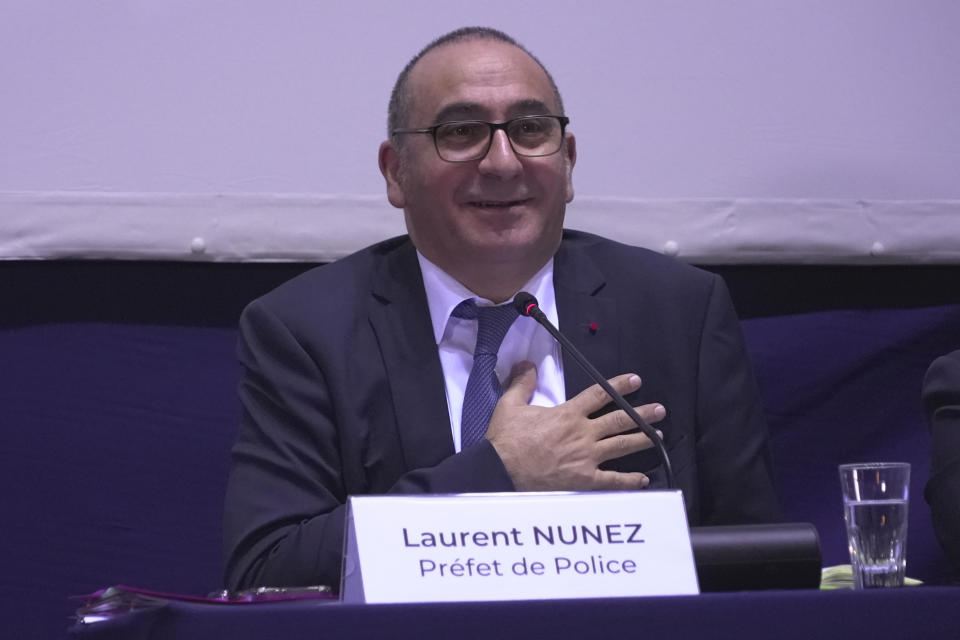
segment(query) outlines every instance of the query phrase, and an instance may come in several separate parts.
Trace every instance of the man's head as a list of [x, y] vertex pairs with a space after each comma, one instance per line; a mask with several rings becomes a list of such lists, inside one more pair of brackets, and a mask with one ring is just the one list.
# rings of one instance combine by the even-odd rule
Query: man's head
[[472, 28], [453, 32], [428, 45], [400, 74], [390, 102], [390, 139], [380, 146], [380, 166], [387, 182], [388, 198], [393, 205], [404, 209], [408, 231], [418, 249], [429, 259], [477, 293], [487, 297], [510, 296], [552, 256], [560, 242], [565, 206], [573, 197], [571, 174], [576, 156], [573, 134], [563, 134], [558, 120], [559, 149], [554, 153], [532, 157], [520, 134], [534, 128], [523, 121], [509, 129], [494, 129], [488, 152], [480, 158], [453, 163], [440, 158], [432, 133], [413, 132], [397, 133], [397, 129], [425, 129], [444, 122], [473, 120], [500, 123], [522, 116], [563, 116], [562, 102], [551, 77], [537, 60], [506, 35], [489, 29]]
[[501, 31], [487, 27], [464, 27], [440, 36], [425, 47], [410, 60], [398, 76], [392, 91], [388, 108], [387, 137], [396, 144], [403, 145], [402, 136], [394, 136], [393, 131], [397, 129], [411, 126], [409, 115], [411, 98], [408, 82], [409, 72], [425, 54], [443, 45], [474, 40], [489, 40], [511, 45], [520, 49], [529, 55], [541, 68], [551, 84], [559, 115], [564, 112], [562, 98], [555, 82], [546, 67], [528, 50], [507, 34]]

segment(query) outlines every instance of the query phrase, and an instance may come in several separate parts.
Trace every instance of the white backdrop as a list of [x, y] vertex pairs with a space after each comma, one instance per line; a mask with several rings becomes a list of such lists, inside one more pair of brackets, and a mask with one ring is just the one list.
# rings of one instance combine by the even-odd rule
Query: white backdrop
[[950, 0], [660, 0], [600, 2], [489, 0], [485, 3], [429, 0], [332, 2], [296, 0], [2, 0], [0, 18], [0, 256], [8, 258], [85, 257], [159, 257], [193, 259], [330, 259], [402, 230], [401, 216], [386, 204], [376, 161], [390, 87], [406, 60], [437, 34], [465, 24], [486, 24], [507, 30], [537, 54], [556, 76], [578, 139], [577, 198], [569, 209], [569, 226], [587, 228], [700, 261], [960, 261], [960, 3]]

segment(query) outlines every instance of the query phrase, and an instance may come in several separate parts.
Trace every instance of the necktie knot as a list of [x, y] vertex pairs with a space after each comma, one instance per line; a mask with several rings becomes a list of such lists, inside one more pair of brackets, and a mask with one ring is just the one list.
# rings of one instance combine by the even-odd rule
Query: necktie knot
[[518, 317], [518, 313], [512, 304], [491, 307], [487, 306], [478, 307], [471, 298], [460, 303], [454, 310], [452, 315], [466, 319], [478, 319], [477, 338], [474, 357], [479, 354], [496, 355], [505, 336], [514, 321]]

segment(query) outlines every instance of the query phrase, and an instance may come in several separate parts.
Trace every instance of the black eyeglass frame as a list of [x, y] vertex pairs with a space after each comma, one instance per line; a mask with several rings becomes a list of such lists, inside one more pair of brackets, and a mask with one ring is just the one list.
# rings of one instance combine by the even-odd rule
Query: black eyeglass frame
[[[392, 130], [390, 134], [408, 134], [417, 133], [430, 134], [433, 139], [435, 151], [444, 162], [458, 163], [471, 162], [484, 158], [489, 152], [495, 132], [499, 130], [503, 130], [514, 153], [523, 157], [544, 157], [556, 154], [562, 148], [565, 130], [570, 120], [567, 116], [548, 114], [538, 114], [520, 116], [498, 123], [479, 120], [468, 120], [443, 122], [426, 128], [400, 128]], [[444, 157], [439, 148], [436, 134], [439, 128], [459, 124], [482, 124], [489, 127], [489, 137], [483, 152], [472, 158], [463, 160], [450, 160]], [[556, 150], [543, 154], [530, 154], [517, 150], [507, 128], [515, 122], [531, 119], [539, 119], [541, 118], [549, 118], [557, 120], [560, 125], [560, 142]]]

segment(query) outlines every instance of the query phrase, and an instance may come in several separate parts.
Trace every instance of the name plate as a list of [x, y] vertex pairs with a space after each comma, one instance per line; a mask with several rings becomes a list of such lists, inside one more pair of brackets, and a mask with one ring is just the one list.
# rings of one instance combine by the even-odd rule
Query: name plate
[[347, 506], [344, 565], [340, 596], [346, 602], [382, 603], [511, 600], [697, 594], [699, 589], [681, 491], [645, 491], [605, 493], [506, 493], [416, 496], [351, 496]]

